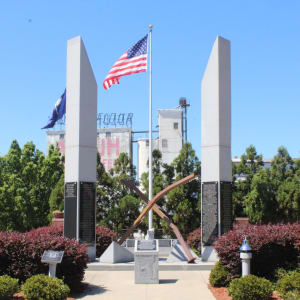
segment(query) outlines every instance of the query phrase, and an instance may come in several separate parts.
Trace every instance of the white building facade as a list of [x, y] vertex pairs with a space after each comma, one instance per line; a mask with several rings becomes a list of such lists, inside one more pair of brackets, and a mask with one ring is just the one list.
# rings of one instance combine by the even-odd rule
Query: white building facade
[[[162, 109], [158, 111], [158, 138], [154, 139], [152, 143], [153, 149], [159, 149], [162, 154], [162, 162], [167, 164], [171, 164], [173, 160], [177, 157], [182, 147], [183, 141], [182, 114], [182, 109]], [[147, 164], [149, 153], [149, 143], [148, 139], [138, 139], [138, 164], [137, 168], [139, 181], [143, 173], [148, 172]]]

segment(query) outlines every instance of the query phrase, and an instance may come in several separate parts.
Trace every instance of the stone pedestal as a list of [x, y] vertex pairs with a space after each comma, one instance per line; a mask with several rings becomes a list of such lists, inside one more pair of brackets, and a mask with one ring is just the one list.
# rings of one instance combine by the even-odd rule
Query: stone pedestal
[[205, 72], [202, 82], [202, 110], [201, 114], [202, 126], [202, 143], [201, 150], [202, 154], [201, 165], [202, 203], [202, 207], [201, 211], [202, 215], [202, 260], [207, 261], [217, 261], [217, 255], [212, 246], [218, 235], [220, 235], [231, 229], [232, 225], [232, 200], [231, 189], [232, 173], [231, 150], [231, 93], [230, 48], [230, 42], [222, 37], [217, 37], [212, 50]]
[[159, 279], [158, 272], [159, 274], [158, 256], [159, 251], [158, 250], [158, 240], [135, 240], [135, 250], [134, 254], [135, 266], [135, 283], [140, 284], [159, 284]]
[[66, 103], [66, 125], [65, 148], [65, 202], [64, 235], [69, 238], [75, 238], [81, 243], [86, 243], [88, 254], [91, 261], [95, 260], [96, 254], [95, 218], [96, 204], [96, 174], [97, 152], [96, 139], [97, 141], [97, 84], [83, 43], [81, 37], [76, 37], [68, 41], [67, 48], [67, 74]]

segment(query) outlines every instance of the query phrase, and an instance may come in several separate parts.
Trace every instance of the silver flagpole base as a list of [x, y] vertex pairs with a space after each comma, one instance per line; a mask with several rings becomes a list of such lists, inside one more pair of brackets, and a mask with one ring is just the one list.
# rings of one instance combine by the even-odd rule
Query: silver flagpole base
[[152, 228], [148, 230], [147, 233], [147, 234], [145, 238], [147, 240], [154, 240], [154, 228]]

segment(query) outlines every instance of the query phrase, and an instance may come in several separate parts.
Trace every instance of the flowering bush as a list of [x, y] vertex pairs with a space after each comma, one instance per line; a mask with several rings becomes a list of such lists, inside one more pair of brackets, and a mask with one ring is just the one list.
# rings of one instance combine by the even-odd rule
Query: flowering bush
[[231, 274], [231, 278], [239, 277], [241, 272], [241, 263], [239, 250], [244, 236], [246, 236], [252, 249], [253, 253], [251, 264], [251, 273], [258, 276], [270, 278], [274, 275], [275, 269], [281, 267], [288, 268], [293, 265], [297, 265], [297, 256], [299, 255], [300, 245], [300, 223], [294, 223], [285, 225], [281, 224], [273, 225], [251, 225], [240, 227], [236, 227], [232, 230], [218, 238], [214, 244], [214, 248], [215, 248], [221, 261], [225, 267]]
[[[96, 226], [96, 257], [100, 257], [113, 240], [116, 240], [116, 234], [108, 228], [104, 226]], [[32, 230], [31, 233], [33, 233], [43, 235], [48, 234], [54, 236], [63, 236], [63, 224], [61, 225], [54, 225], [46, 227], [41, 227], [37, 229]]]
[[80, 245], [77, 241], [68, 239], [53, 233], [53, 228], [49, 227], [45, 227], [26, 233], [20, 233], [0, 232], [0, 275], [7, 274], [22, 281], [36, 274], [48, 274], [48, 265], [41, 262], [41, 257], [44, 251], [51, 249], [51, 250], [64, 251], [64, 255], [62, 263], [58, 264], [56, 274], [58, 278], [63, 278], [66, 284], [72, 288], [77, 287], [84, 277], [84, 271], [87, 266], [88, 258], [86, 253], [86, 249], [84, 245]]
[[201, 228], [197, 228], [199, 229], [196, 229], [190, 233], [188, 234], [187, 241], [188, 246], [189, 246], [193, 249], [197, 250], [198, 253], [201, 253]]
[[99, 257], [100, 257], [110, 244], [113, 240], [116, 240], [116, 236], [115, 233], [106, 227], [104, 226], [97, 226], [96, 229], [96, 256]]

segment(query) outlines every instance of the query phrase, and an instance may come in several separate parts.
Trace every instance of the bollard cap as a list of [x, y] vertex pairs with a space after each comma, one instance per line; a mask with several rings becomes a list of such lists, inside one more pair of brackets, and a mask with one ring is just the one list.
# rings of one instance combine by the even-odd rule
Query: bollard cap
[[250, 252], [251, 252], [252, 249], [251, 248], [248, 243], [248, 241], [246, 237], [245, 237], [242, 243], [242, 246], [240, 247], [240, 251], [245, 253]]

